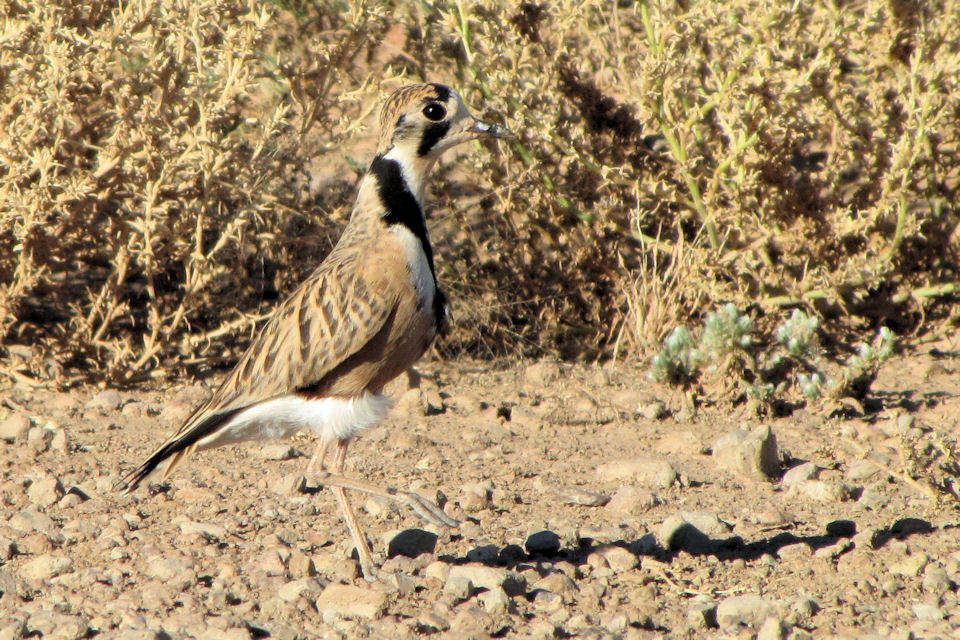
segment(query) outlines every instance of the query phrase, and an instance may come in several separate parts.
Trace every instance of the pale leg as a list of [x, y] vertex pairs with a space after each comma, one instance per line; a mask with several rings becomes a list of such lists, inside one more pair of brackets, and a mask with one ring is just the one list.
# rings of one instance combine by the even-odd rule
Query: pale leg
[[317, 446], [315, 453], [309, 462], [306, 470], [308, 475], [314, 473], [319, 465], [320, 472], [325, 470], [324, 459], [331, 443], [329, 440], [323, 439]]
[[[371, 582], [377, 581], [378, 575], [373, 563], [371, 552], [366, 538], [361, 529], [351, 506], [342, 487], [328, 484], [340, 505], [342, 514], [352, 537], [358, 553], [361, 569], [365, 579]], [[339, 440], [337, 445], [332, 466], [333, 473], [339, 476], [342, 472], [350, 440]]]

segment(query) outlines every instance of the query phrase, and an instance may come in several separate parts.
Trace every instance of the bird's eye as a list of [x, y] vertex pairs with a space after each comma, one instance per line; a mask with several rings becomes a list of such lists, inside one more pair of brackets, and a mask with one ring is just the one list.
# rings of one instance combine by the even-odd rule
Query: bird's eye
[[446, 113], [444, 106], [438, 103], [429, 103], [423, 110], [423, 115], [428, 119], [432, 121], [440, 121], [445, 117]]

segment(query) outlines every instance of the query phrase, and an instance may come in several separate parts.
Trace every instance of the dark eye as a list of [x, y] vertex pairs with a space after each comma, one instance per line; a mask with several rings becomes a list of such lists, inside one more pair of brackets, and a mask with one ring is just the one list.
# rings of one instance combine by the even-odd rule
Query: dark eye
[[438, 103], [429, 103], [423, 110], [423, 115], [428, 119], [432, 121], [440, 121], [445, 117], [446, 113], [444, 106]]

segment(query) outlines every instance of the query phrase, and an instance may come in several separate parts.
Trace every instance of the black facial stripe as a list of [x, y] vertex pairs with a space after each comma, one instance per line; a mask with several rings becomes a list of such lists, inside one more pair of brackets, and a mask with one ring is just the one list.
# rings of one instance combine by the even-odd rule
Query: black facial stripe
[[[427, 259], [434, 282], [437, 287], [432, 248], [430, 243], [421, 208], [407, 185], [398, 162], [391, 159], [386, 159], [381, 155], [377, 155], [371, 163], [370, 172], [376, 178], [379, 197], [386, 211], [383, 220], [389, 225], [400, 224], [409, 229], [420, 242]], [[433, 310], [436, 322], [440, 324], [445, 313], [444, 303], [438, 306], [437, 301], [445, 302], [445, 297], [435, 294]]]
[[424, 129], [420, 143], [417, 150], [418, 155], [423, 156], [427, 155], [436, 144], [441, 139], [446, 135], [450, 127], [450, 122], [438, 122], [429, 125]]
[[432, 83], [431, 86], [435, 91], [437, 95], [437, 101], [443, 102], [447, 102], [451, 95], [451, 90], [446, 86], [442, 84], [436, 83]]

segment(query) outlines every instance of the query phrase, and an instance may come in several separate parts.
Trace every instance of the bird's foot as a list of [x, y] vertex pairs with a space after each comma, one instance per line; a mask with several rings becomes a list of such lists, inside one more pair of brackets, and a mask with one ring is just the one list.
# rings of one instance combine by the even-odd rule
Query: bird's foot
[[461, 522], [446, 514], [438, 504], [416, 493], [407, 491], [399, 491], [395, 494], [397, 500], [405, 504], [411, 508], [416, 515], [426, 522], [439, 526], [444, 526], [450, 528], [458, 528]]

